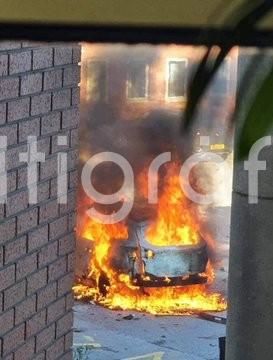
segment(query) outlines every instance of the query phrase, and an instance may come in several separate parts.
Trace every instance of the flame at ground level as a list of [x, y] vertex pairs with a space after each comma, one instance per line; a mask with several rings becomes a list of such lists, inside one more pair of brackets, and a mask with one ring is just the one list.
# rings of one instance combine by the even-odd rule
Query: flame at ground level
[[[150, 288], [143, 291], [138, 288], [134, 290], [126, 287], [119, 292], [115, 292], [104, 298], [97, 299], [98, 303], [111, 309], [132, 310], [142, 311], [159, 315], [185, 315], [203, 311], [222, 311], [226, 309], [226, 302], [220, 294], [216, 293], [209, 293], [205, 285], [192, 285], [188, 287]], [[80, 284], [73, 287], [76, 299], [81, 300], [79, 299], [93, 300], [97, 298], [97, 294], [94, 288]]]

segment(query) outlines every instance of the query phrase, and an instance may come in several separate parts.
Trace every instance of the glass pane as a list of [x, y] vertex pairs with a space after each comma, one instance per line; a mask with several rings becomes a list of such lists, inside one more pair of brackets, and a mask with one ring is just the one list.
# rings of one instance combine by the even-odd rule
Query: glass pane
[[186, 95], [186, 91], [187, 69], [187, 63], [184, 59], [179, 61], [169, 61], [169, 65], [168, 63], [169, 68], [169, 72], [168, 77], [169, 75], [168, 90], [168, 97], [181, 97]]
[[128, 98], [146, 98], [148, 95], [147, 91], [148, 89], [148, 83], [147, 85], [148, 77], [148, 65], [142, 62], [137, 63], [136, 61], [135, 63], [129, 64], [128, 73]]

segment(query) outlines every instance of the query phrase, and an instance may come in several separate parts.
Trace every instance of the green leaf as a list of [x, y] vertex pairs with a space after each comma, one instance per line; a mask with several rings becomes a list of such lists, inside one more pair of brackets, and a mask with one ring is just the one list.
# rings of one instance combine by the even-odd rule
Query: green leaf
[[268, 134], [268, 132], [273, 122], [273, 103], [272, 99], [273, 89], [273, 66], [263, 81], [253, 100], [251, 105], [244, 119], [242, 129], [240, 132], [237, 143], [236, 159], [241, 160], [247, 157], [250, 149], [255, 142], [262, 137]]

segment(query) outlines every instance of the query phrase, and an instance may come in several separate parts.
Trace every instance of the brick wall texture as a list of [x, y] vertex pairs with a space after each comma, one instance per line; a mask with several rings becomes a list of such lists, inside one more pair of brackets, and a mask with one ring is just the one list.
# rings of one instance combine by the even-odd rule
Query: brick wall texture
[[[1, 42], [0, 47], [0, 135], [8, 135], [8, 148], [6, 152], [6, 163], [8, 174], [8, 196], [6, 204], [0, 204], [0, 359], [22, 360], [31, 359], [71, 359], [72, 331], [72, 313], [73, 297], [71, 291], [73, 275], [75, 206], [77, 151], [75, 138], [79, 122], [79, 107], [80, 49], [78, 45], [64, 46], [32, 43], [28, 42]], [[27, 168], [25, 163], [19, 161], [19, 153], [27, 150], [27, 135], [36, 135], [38, 139], [38, 150], [46, 153], [46, 161], [39, 164], [38, 204], [31, 205], [28, 201], [27, 176]], [[68, 153], [68, 203], [64, 205], [57, 202], [57, 156], [60, 151]], [[56, 139], [58, 134], [67, 136], [67, 145], [59, 146]]]

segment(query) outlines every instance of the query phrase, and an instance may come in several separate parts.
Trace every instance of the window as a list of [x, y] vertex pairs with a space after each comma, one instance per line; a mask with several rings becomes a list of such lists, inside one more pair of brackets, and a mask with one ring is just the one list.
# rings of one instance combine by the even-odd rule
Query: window
[[146, 63], [142, 62], [132, 62], [134, 63], [130, 63], [130, 66], [128, 71], [127, 88], [127, 97], [130, 99], [144, 99], [148, 97], [148, 79], [149, 67]]
[[167, 80], [168, 82], [167, 93], [167, 97], [170, 98], [185, 97], [186, 95], [187, 77], [187, 67], [188, 63], [186, 59], [178, 59], [176, 60], [169, 60], [168, 63], [168, 76]]
[[106, 63], [103, 61], [95, 60], [91, 60], [87, 65], [87, 75], [86, 79], [87, 95], [87, 100], [96, 101], [102, 101], [106, 100], [107, 79], [106, 78]]
[[225, 95], [227, 94], [229, 90], [230, 76], [230, 59], [228, 58], [223, 61], [216, 75], [214, 80], [212, 82], [211, 87], [211, 91], [215, 94]]

